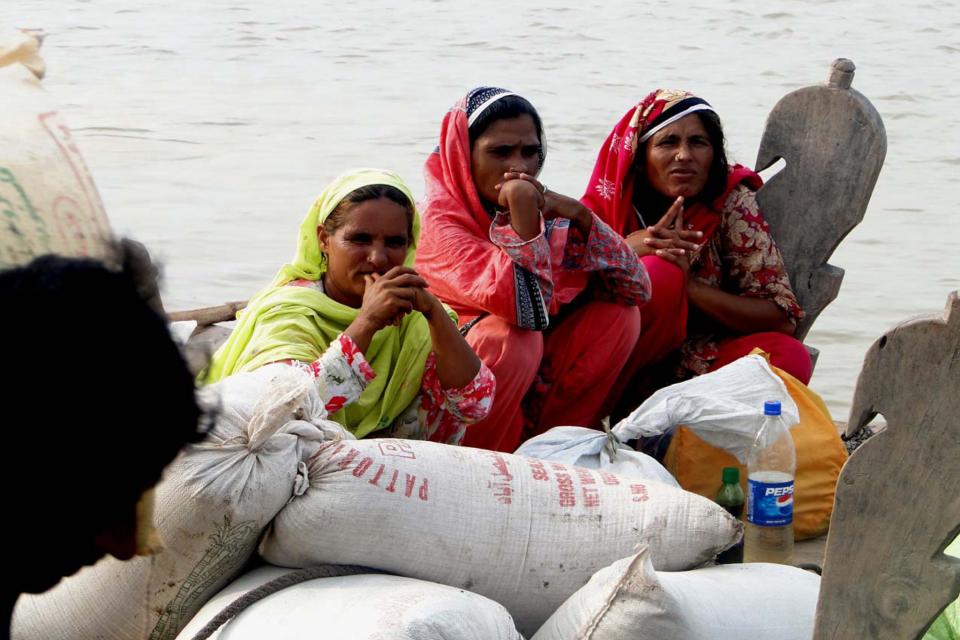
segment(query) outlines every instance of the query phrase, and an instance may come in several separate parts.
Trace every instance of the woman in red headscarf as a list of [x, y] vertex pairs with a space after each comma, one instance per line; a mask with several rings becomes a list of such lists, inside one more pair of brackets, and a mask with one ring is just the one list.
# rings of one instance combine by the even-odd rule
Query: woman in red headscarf
[[[754, 196], [762, 182], [758, 175], [744, 166], [727, 164], [720, 118], [707, 102], [685, 91], [657, 90], [632, 107], [614, 128], [601, 149], [583, 203], [625, 237], [645, 265], [653, 285], [652, 301], [644, 307], [642, 333], [624, 373], [644, 372], [647, 389], [719, 368], [759, 347], [771, 354], [772, 363], [807, 384], [813, 366], [805, 347], [792, 336], [803, 313], [794, 295], [780, 254]], [[642, 398], [625, 392], [623, 402], [635, 406]], [[653, 374], [649, 368], [662, 362], [666, 366]]]
[[497, 394], [489, 417], [469, 428], [462, 444], [512, 452], [523, 438], [558, 425], [599, 426], [608, 393], [632, 350], [640, 331], [639, 306], [649, 298], [649, 281], [640, 261], [621, 236], [577, 200], [550, 191], [536, 179], [545, 158], [541, 118], [527, 100], [500, 88], [478, 88], [456, 103], [443, 119], [439, 146], [425, 163], [426, 199], [422, 207], [423, 224], [415, 266], [434, 294], [457, 311], [468, 341], [497, 378]]

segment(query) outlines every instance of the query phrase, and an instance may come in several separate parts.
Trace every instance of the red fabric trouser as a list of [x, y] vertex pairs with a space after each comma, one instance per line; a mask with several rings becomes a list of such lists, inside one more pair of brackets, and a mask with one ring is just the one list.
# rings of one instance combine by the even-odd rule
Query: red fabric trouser
[[748, 354], [755, 348], [759, 348], [768, 353], [772, 365], [787, 372], [805, 385], [809, 384], [813, 371], [813, 365], [809, 352], [803, 344], [794, 338], [778, 332], [762, 332], [726, 339], [718, 342], [718, 356], [709, 370], [713, 371]]
[[[655, 255], [641, 258], [651, 280], [652, 288], [652, 298], [642, 309], [642, 329], [640, 337], [617, 386], [613, 391], [614, 401], [627, 391], [627, 386], [637, 373], [659, 362], [681, 346], [686, 336], [688, 305], [683, 275], [679, 268]], [[758, 347], [769, 353], [773, 365], [787, 372], [805, 384], [809, 383], [813, 368], [809, 353], [801, 342], [790, 336], [776, 332], [761, 332], [719, 340], [718, 344], [719, 356], [710, 369], [714, 370], [747, 354]]]
[[[467, 341], [496, 376], [496, 393], [491, 413], [486, 419], [468, 427], [463, 445], [512, 452], [521, 442], [525, 423], [522, 402], [529, 392], [539, 396], [532, 401], [539, 409], [539, 415], [530, 427], [533, 435], [558, 425], [598, 426], [606, 397], [631, 353], [640, 332], [640, 316], [638, 308], [600, 301], [590, 301], [558, 319], [551, 319], [551, 327], [544, 333], [518, 328], [495, 316], [488, 316], [473, 326], [467, 335]], [[543, 388], [530, 389], [538, 375], [546, 382]]]

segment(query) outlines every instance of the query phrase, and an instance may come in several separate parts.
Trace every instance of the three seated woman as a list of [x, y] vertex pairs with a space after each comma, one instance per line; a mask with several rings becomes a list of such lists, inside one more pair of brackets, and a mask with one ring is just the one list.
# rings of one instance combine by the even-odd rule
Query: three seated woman
[[804, 346], [791, 336], [801, 315], [780, 255], [754, 198], [760, 176], [741, 166], [727, 164], [720, 119], [707, 102], [686, 92], [656, 90], [628, 111], [603, 143], [587, 192], [579, 201], [550, 190], [538, 180], [546, 154], [542, 121], [529, 101], [504, 89], [485, 87], [468, 92], [443, 118], [438, 146], [425, 165], [426, 192], [422, 228], [410, 190], [392, 173], [374, 170], [351, 171], [326, 187], [301, 225], [296, 259], [250, 302], [229, 339], [214, 356], [207, 373], [208, 381], [280, 361], [311, 372], [332, 416], [359, 437], [390, 435], [512, 451], [526, 438], [558, 425], [598, 426], [617, 401], [636, 407], [646, 390], [715, 369], [759, 347], [771, 354], [771, 362], [807, 383], [813, 368]]

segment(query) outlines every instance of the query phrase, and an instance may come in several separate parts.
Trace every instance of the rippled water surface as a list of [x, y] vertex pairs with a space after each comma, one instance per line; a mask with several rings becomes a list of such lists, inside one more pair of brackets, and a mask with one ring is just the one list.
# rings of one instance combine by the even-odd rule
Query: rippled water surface
[[549, 148], [544, 180], [552, 189], [579, 196], [585, 186], [602, 139], [630, 104], [657, 86], [687, 88], [710, 100], [724, 119], [732, 158], [752, 166], [767, 113], [787, 91], [824, 81], [834, 57], [851, 57], [858, 67], [854, 86], [874, 102], [887, 127], [888, 155], [864, 222], [847, 237], [830, 262], [847, 270], [840, 296], [819, 319], [807, 341], [823, 351], [811, 386], [824, 395], [837, 419], [844, 419], [865, 349], [886, 328], [909, 315], [942, 311], [947, 292], [960, 287], [960, 213], [960, 2], [912, 4], [858, 0], [651, 2], [384, 2], [331, 3], [284, 0], [262, 3], [225, 0], [141, 4], [125, 1], [9, 0], [0, 4], [0, 27], [43, 27], [49, 34], [43, 50], [49, 68], [45, 86], [55, 94], [78, 137], [115, 227], [146, 242], [166, 264], [165, 301], [171, 310], [245, 298], [262, 286], [293, 252], [298, 223], [317, 192], [341, 170], [362, 164], [396, 169], [422, 194], [421, 164], [435, 144], [443, 112], [461, 93], [478, 84], [505, 85], [531, 99], [544, 117]]

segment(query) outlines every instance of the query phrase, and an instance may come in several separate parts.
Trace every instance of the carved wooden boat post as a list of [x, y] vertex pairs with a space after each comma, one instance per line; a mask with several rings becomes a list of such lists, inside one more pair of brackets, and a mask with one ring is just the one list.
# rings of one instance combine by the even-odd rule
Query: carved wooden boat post
[[828, 84], [802, 88], [785, 95], [770, 112], [760, 144], [756, 165], [757, 170], [766, 169], [782, 158], [786, 165], [759, 190], [757, 197], [773, 235], [783, 255], [794, 290], [806, 316], [797, 328], [796, 337], [802, 341], [820, 313], [838, 295], [844, 271], [826, 262], [841, 241], [863, 218], [886, 154], [886, 133], [881, 117], [867, 98], [851, 87], [855, 66], [851, 60], [837, 59], [832, 64]]
[[954, 291], [948, 298], [945, 314], [908, 321], [887, 332], [869, 348], [858, 380], [846, 435], [854, 435], [879, 412], [889, 426], [855, 450], [840, 474], [826, 550], [814, 638], [818, 640], [888, 639], [907, 640], [920, 637], [936, 616], [960, 591], [960, 560], [942, 554], [944, 549], [960, 532], [960, 299]]

